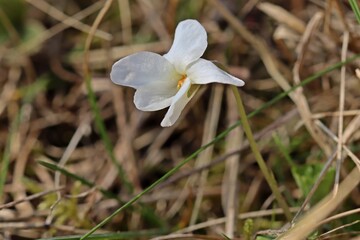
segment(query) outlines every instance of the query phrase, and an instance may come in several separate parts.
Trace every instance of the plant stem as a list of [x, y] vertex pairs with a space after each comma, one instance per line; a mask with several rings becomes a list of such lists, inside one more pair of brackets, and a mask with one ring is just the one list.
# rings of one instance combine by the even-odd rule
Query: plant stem
[[254, 156], [258, 164], [260, 169], [263, 174], [273, 193], [278, 203], [283, 210], [286, 217], [290, 222], [292, 218], [292, 215], [288, 206], [285, 200], [281, 194], [277, 185], [276, 179], [271, 171], [267, 166], [260, 152], [254, 137], [248, 121], [244, 106], [237, 88], [236, 86], [231, 86], [231, 88], [235, 97], [241, 122], [245, 133], [248, 139], [251, 148], [254, 154]]

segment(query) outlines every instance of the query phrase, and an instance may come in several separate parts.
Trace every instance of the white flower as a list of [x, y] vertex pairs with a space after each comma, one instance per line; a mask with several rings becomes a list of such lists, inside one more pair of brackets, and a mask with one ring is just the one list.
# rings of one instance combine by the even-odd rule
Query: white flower
[[117, 61], [113, 66], [110, 76], [112, 81], [117, 84], [131, 87], [136, 89], [134, 97], [134, 103], [139, 110], [146, 111], [154, 111], [169, 107], [169, 108], [160, 126], [167, 127], [173, 125], [180, 115], [185, 106], [192, 98], [197, 88], [193, 86], [215, 82], [240, 86], [244, 85], [243, 81], [226, 73], [217, 67], [210, 61], [200, 58], [203, 54], [207, 46], [207, 34], [205, 30], [199, 22], [195, 20], [186, 20], [179, 23], [176, 29], [173, 44], [169, 52], [162, 56], [158, 54], [150, 52], [141, 52], [133, 54]]

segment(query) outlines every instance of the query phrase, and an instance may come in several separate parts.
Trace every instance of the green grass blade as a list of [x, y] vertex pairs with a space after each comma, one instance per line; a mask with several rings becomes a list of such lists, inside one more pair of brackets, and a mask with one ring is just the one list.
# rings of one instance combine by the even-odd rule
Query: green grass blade
[[[128, 239], [135, 238], [135, 239], [147, 237], [148, 238], [169, 233], [170, 232], [159, 229], [152, 229], [150, 230], [122, 232], [116, 233], [99, 234], [95, 234], [89, 237], [88, 239], [96, 240], [115, 239], [119, 239], [117, 240], [124, 239]], [[79, 240], [81, 236], [82, 235], [74, 235], [72, 236], [68, 236], [49, 238], [44, 238], [38, 240]]]
[[72, 173], [63, 168], [51, 163], [45, 161], [41, 161], [40, 159], [39, 163], [45, 167], [54, 171], [58, 171], [67, 176], [82, 183], [82, 184], [87, 186], [90, 187], [96, 187], [105, 197], [115, 199], [119, 202], [122, 203], [115, 194], [104, 189], [96, 186], [96, 184], [86, 179]]
[[284, 157], [285, 159], [288, 163], [291, 168], [297, 168], [296, 164], [295, 164], [286, 148], [277, 134], [275, 134], [277, 133], [273, 134], [273, 139], [279, 150]]
[[[140, 193], [134, 197], [128, 202], [119, 208], [113, 213], [98, 224], [87, 233], [81, 237], [81, 240], [86, 239], [92, 234], [108, 222], [115, 216], [119, 213], [126, 208], [130, 206], [134, 203], [144, 195], [154, 189], [158, 184], [162, 182], [168, 178], [176, 172], [183, 166], [196, 157], [203, 151], [210, 146], [222, 139], [230, 132], [236, 127], [240, 126], [240, 121], [231, 126], [227, 129], [216, 136], [213, 140], [206, 144], [202, 146], [188, 157], [182, 161], [177, 165], [148, 187]], [[249, 114], [248, 119], [256, 115], [266, 108], [276, 103], [287, 96], [291, 92], [300, 87], [310, 83], [321, 76], [334, 70], [346, 64], [351, 62], [360, 57], [360, 53], [350, 58], [343, 62], [339, 62], [328, 67], [323, 70], [316, 73], [302, 81], [300, 84], [296, 85], [287, 91], [282, 93]]]
[[349, 2], [354, 13], [359, 24], [360, 24], [360, 11], [359, 7], [357, 3], [357, 0], [349, 0]]
[[9, 166], [10, 161], [11, 153], [10, 151], [14, 136], [16, 132], [19, 127], [20, 123], [22, 108], [21, 108], [17, 114], [9, 129], [9, 132], [5, 148], [3, 153], [2, 162], [1, 160], [0, 180], [0, 199], [2, 198], [5, 184]]
[[90, 76], [86, 76], [85, 79], [86, 86], [88, 93], [88, 100], [91, 106], [92, 111], [95, 119], [95, 123], [106, 150], [112, 162], [116, 167], [117, 168], [119, 177], [122, 182], [125, 186], [129, 193], [133, 193], [133, 187], [126, 176], [125, 172], [122, 167], [117, 161], [115, 157], [112, 144], [110, 139], [107, 133], [105, 125], [100, 113], [100, 110], [97, 104], [96, 97], [92, 88]]
[[[120, 199], [119, 199], [117, 195], [105, 189], [98, 186], [94, 183], [88, 180], [70, 172], [64, 168], [58, 166], [58, 165], [43, 161], [39, 160], [38, 163], [47, 168], [53, 171], [58, 171], [62, 173], [62, 174], [66, 176], [82, 183], [82, 184], [92, 188], [93, 187], [94, 187], [102, 193], [104, 197], [117, 200], [119, 204], [123, 204], [125, 202]], [[150, 208], [143, 204], [141, 204], [141, 215], [151, 223], [155, 226], [164, 229], [168, 228], [167, 227], [166, 223], [159, 216], [158, 217], [154, 211], [154, 209]]]
[[19, 128], [22, 120], [22, 114], [24, 107], [32, 102], [37, 94], [46, 90], [49, 80], [45, 77], [39, 78], [33, 83], [22, 88], [20, 88], [19, 93], [21, 97], [21, 101], [22, 103], [20, 109], [17, 113], [14, 120], [11, 124], [9, 128], [8, 136], [3, 154], [2, 160], [0, 166], [1, 167], [0, 172], [0, 199], [2, 198], [4, 186], [6, 181], [7, 174], [10, 161], [10, 154], [11, 146], [13, 141], [14, 135]]

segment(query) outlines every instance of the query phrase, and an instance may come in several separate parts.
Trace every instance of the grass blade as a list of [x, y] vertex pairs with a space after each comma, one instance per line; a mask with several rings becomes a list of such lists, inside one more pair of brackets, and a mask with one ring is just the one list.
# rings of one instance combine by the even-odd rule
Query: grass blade
[[349, 0], [349, 2], [354, 13], [359, 24], [360, 24], [360, 11], [359, 7], [357, 3], [357, 0]]
[[[61, 167], [55, 164], [40, 160], [38, 163], [49, 169], [54, 171], [58, 171], [68, 177], [78, 181], [87, 186], [91, 188], [95, 188], [100, 191], [103, 195], [105, 197], [110, 199], [114, 199], [120, 203], [121, 205], [125, 202], [120, 199], [119, 199], [117, 195], [105, 189], [98, 186], [94, 183], [88, 180], [70, 172], [64, 168]], [[141, 213], [144, 217], [146, 219], [150, 222], [157, 226], [162, 227], [160, 228], [165, 229], [168, 227], [165, 223], [160, 217], [155, 214], [154, 209], [150, 208], [143, 204], [141, 204]]]
[[38, 161], [39, 163], [45, 167], [54, 171], [58, 171], [67, 176], [80, 182], [85, 185], [89, 187], [96, 187], [105, 197], [115, 199], [119, 202], [122, 203], [116, 195], [102, 188], [97, 187], [95, 183], [91, 182], [86, 179], [72, 173], [63, 168], [51, 163], [44, 161]]
[[5, 148], [3, 154], [2, 163], [1, 161], [0, 180], [0, 199], [2, 198], [5, 184], [8, 170], [10, 161], [11, 153], [10, 151], [14, 136], [16, 132], [19, 127], [21, 119], [21, 117], [22, 107], [18, 112], [15, 118], [15, 121], [13, 121], [10, 127], [8, 137]]
[[[169, 233], [167, 231], [156, 229], [151, 229], [153, 230], [134, 231], [114, 233], [102, 234], [95, 234], [89, 237], [88, 239], [96, 240], [115, 239], [126, 239], [137, 238], [135, 239], [154, 236], [165, 234]], [[81, 236], [82, 235], [74, 235], [72, 236], [68, 236], [49, 238], [43, 238], [39, 240], [79, 240]]]
[[113, 147], [109, 136], [106, 130], [106, 128], [103, 120], [100, 113], [100, 110], [97, 104], [96, 97], [92, 88], [90, 76], [86, 76], [85, 79], [86, 86], [88, 93], [88, 100], [91, 106], [92, 111], [95, 119], [95, 124], [100, 134], [100, 136], [107, 152], [112, 162], [116, 167], [118, 171], [118, 174], [120, 179], [124, 184], [129, 193], [133, 193], [133, 186], [128, 180], [126, 176], [125, 172], [120, 164], [118, 163], [114, 154]]

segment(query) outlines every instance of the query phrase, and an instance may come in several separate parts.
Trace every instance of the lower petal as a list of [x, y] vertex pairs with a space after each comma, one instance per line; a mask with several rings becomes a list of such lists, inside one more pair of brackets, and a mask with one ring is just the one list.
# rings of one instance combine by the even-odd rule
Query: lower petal
[[134, 103], [137, 108], [142, 111], [156, 111], [164, 108], [169, 107], [175, 94], [163, 93], [156, 92], [145, 90], [147, 89], [139, 89], [135, 92], [134, 99]]
[[187, 92], [189, 89], [191, 85], [190, 79], [188, 78], [187, 78], [175, 96], [173, 97], [172, 102], [164, 118], [161, 123], [162, 128], [163, 127], [168, 127], [173, 125], [179, 117], [182, 111], [186, 105], [191, 99], [194, 95], [193, 93], [190, 97], [187, 96]]

